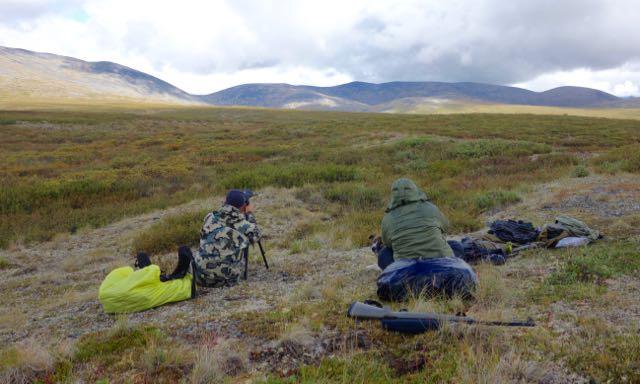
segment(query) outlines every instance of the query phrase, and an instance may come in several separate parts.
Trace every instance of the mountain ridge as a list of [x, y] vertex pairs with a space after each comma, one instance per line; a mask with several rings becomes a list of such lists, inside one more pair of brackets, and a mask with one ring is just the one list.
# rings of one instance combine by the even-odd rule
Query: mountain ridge
[[163, 80], [138, 70], [109, 61], [90, 62], [71, 57], [0, 46], [0, 90], [5, 91], [6, 95], [0, 94], [0, 100], [21, 96], [27, 101], [36, 99], [71, 100], [136, 100], [146, 102], [156, 102], [296, 109], [352, 111], [361, 112], [382, 112], [394, 109], [389, 106], [401, 104], [408, 110], [412, 104], [419, 106], [423, 104], [436, 105], [447, 102], [586, 108], [611, 108], [640, 107], [640, 98], [621, 98], [596, 89], [572, 86], [563, 86], [540, 92], [512, 86], [471, 82], [397, 81], [378, 83], [355, 81], [334, 86], [295, 85], [284, 83], [254, 83], [242, 84], [205, 95], [190, 94]]
[[9, 98], [22, 99], [26, 101], [53, 100], [60, 102], [116, 101], [120, 100], [127, 101], [173, 103], [200, 103], [199, 98], [189, 94], [165, 81], [141, 71], [109, 61], [99, 61], [93, 62], [77, 59], [72, 57], [0, 46], [0, 90], [3, 91], [0, 98]]
[[[428, 98], [462, 100], [471, 102], [566, 107], [594, 107], [614, 104], [622, 99], [605, 92], [590, 88], [570, 86], [559, 87], [541, 92], [537, 92], [517, 87], [469, 82], [450, 83], [446, 82], [405, 82], [369, 83], [358, 81], [330, 87], [322, 87], [303, 85], [293, 85], [282, 83], [263, 83], [245, 84], [233, 87], [208, 95], [200, 96], [203, 101], [223, 105], [266, 106], [275, 107], [282, 104], [295, 94], [308, 100], [314, 97], [330, 97], [356, 102], [366, 109], [397, 100], [409, 98]], [[264, 97], [269, 95], [271, 99]]]

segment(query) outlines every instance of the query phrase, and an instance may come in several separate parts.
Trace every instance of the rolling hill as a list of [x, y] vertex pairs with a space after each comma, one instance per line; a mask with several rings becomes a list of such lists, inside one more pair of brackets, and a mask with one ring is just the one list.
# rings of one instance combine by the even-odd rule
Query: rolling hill
[[441, 82], [392, 82], [377, 84], [358, 81], [330, 87], [265, 83], [240, 85], [207, 95], [192, 95], [160, 79], [128, 67], [108, 61], [89, 62], [69, 57], [14, 48], [0, 47], [0, 101], [3, 105], [22, 104], [27, 105], [41, 102], [56, 103], [101, 103], [116, 102], [198, 104], [316, 110], [361, 111], [376, 112], [419, 112], [462, 109], [468, 109], [468, 105], [510, 105], [544, 107], [581, 108], [640, 108], [640, 98], [621, 98], [595, 89], [567, 86], [540, 92], [509, 86], [468, 82], [453, 83]]
[[45, 53], [39, 53], [21, 49], [0, 47], [0, 100], [30, 102], [108, 102], [127, 101], [161, 103], [191, 103], [198, 102], [197, 98], [164, 81], [142, 72], [111, 62], [89, 62], [69, 57]]
[[611, 107], [622, 100], [616, 96], [594, 89], [579, 87], [561, 87], [543, 92], [537, 92], [515, 87], [465, 82], [461, 83], [429, 82], [393, 82], [378, 84], [359, 82], [353, 82], [332, 87], [296, 86], [285, 84], [245, 84], [204, 96], [200, 99], [210, 104], [223, 105], [259, 106], [280, 108], [327, 109], [382, 112], [389, 109], [390, 104], [417, 105], [442, 102], [459, 101], [467, 103], [502, 104], [583, 108], [600, 107]]
[[356, 111], [365, 111], [370, 109], [370, 105], [348, 97], [343, 97], [338, 94], [332, 94], [328, 92], [323, 92], [323, 88], [307, 86], [298, 86], [286, 84], [245, 84], [223, 90], [209, 95], [201, 96], [201, 100], [209, 104], [230, 106], [234, 105], [276, 108], [324, 110], [329, 109]]

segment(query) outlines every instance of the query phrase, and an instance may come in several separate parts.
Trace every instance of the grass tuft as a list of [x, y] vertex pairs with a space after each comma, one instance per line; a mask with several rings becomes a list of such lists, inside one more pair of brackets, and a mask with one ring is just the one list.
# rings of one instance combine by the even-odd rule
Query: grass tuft
[[590, 174], [588, 169], [586, 166], [582, 165], [578, 165], [573, 169], [572, 174], [572, 176], [578, 178], [586, 177]]
[[138, 234], [133, 241], [133, 252], [144, 251], [150, 254], [154, 254], [176, 250], [178, 246], [182, 245], [193, 246], [197, 245], [199, 240], [199, 233], [201, 229], [204, 218], [209, 211], [205, 210], [190, 212], [166, 217]]
[[522, 201], [521, 197], [517, 193], [512, 191], [498, 190], [490, 191], [478, 194], [475, 198], [475, 206], [478, 210], [482, 211], [486, 211], [494, 208], [498, 208]]
[[327, 186], [323, 190], [323, 196], [329, 201], [338, 203], [346, 207], [349, 207], [353, 209], [380, 209], [384, 204], [386, 197], [385, 192], [380, 188], [375, 188], [360, 184], [336, 184]]
[[358, 172], [356, 168], [351, 166], [333, 165], [324, 165], [310, 164], [308, 165], [293, 165], [281, 166], [265, 165], [245, 170], [234, 172], [223, 179], [220, 184], [226, 189], [235, 188], [241, 189], [246, 188], [256, 189], [266, 186], [272, 186], [288, 188], [304, 186], [303, 184], [324, 182], [327, 183], [357, 180], [358, 176]]
[[552, 149], [549, 145], [542, 143], [516, 140], [486, 139], [479, 139], [481, 140], [464, 141], [457, 144], [448, 151], [447, 155], [454, 158], [463, 158], [465, 159], [500, 156], [517, 157], [529, 155], [550, 153]]
[[0, 351], [0, 381], [10, 383], [28, 383], [36, 381], [41, 377], [50, 372], [54, 369], [55, 360], [51, 353], [32, 338], [18, 344]]
[[134, 349], [146, 347], [150, 343], [160, 337], [160, 332], [155, 328], [148, 327], [144, 328], [132, 328], [116, 329], [105, 334], [101, 333], [84, 336], [80, 341], [76, 347], [76, 351], [74, 355], [74, 360], [81, 362], [87, 362], [93, 360], [97, 360], [102, 364], [109, 365], [119, 361], [122, 357], [124, 352]]

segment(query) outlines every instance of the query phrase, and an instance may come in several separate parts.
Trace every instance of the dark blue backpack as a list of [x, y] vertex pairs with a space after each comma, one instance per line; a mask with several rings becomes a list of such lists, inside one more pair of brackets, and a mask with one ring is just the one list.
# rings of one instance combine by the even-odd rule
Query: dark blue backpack
[[428, 297], [442, 295], [449, 297], [458, 295], [464, 299], [471, 299], [478, 282], [475, 272], [464, 260], [452, 257], [443, 258], [421, 259], [401, 259], [394, 262], [384, 269], [377, 280], [377, 292], [379, 299], [387, 301], [404, 301], [411, 297], [427, 296]]

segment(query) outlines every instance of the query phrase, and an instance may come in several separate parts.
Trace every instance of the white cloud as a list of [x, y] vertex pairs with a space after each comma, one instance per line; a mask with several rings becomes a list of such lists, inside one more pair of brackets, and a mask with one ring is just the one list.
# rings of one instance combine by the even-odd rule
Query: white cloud
[[514, 85], [537, 91], [542, 91], [563, 85], [588, 87], [597, 89], [623, 97], [640, 95], [640, 62], [636, 63], [629, 63], [614, 69], [602, 70], [597, 71], [581, 68], [570, 71], [562, 71], [543, 74], [533, 79], [522, 83]]
[[190, 92], [206, 93], [246, 82], [282, 82], [330, 85], [352, 80], [373, 81], [416, 80], [473, 81], [551, 88], [563, 84], [592, 86], [621, 95], [639, 95], [640, 67], [631, 65], [640, 61], [640, 9], [633, 0], [567, 0], [560, 2], [549, 0], [469, 0], [341, 1], [289, 0], [267, 1], [233, 0], [182, 0], [178, 2], [142, 0], [0, 0], [0, 45], [64, 54], [88, 60], [110, 60], [156, 75]]
[[640, 95], [639, 86], [640, 82], [633, 83], [627, 79], [624, 83], [616, 84], [611, 92], [620, 96], [631, 96]]

